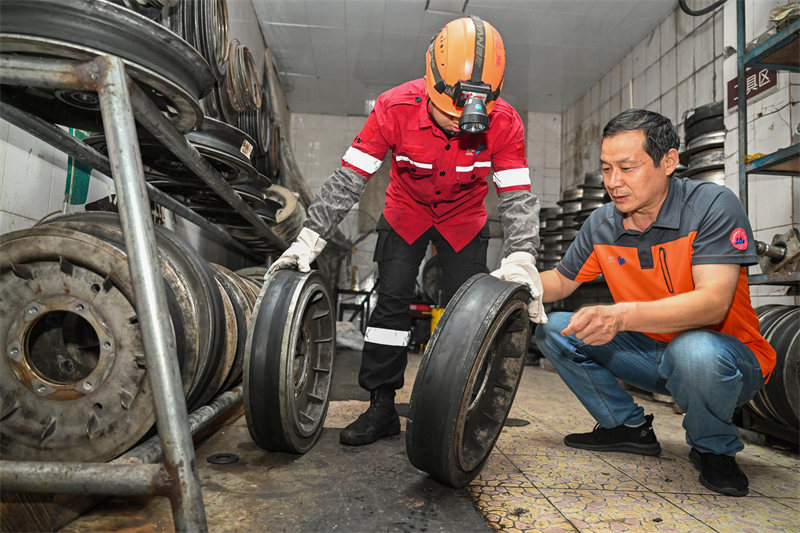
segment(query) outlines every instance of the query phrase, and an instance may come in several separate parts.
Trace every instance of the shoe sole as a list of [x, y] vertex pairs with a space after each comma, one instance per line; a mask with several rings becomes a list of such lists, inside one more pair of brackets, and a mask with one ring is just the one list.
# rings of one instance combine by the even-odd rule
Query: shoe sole
[[[725, 495], [737, 497], [746, 496], [749, 492], [749, 487], [742, 490], [729, 487], [719, 487], [715, 486], [709, 482], [700, 473], [698, 480], [703, 486], [712, 491]], [[699, 457], [690, 452], [689, 457], [690, 461], [695, 468], [699, 471], [701, 470]]]
[[365, 440], [357, 438], [349, 439], [343, 436], [340, 431], [340, 443], [344, 445], [353, 446], [359, 446], [373, 443], [383, 438], [394, 436], [400, 433], [400, 426], [399, 421], [394, 425], [379, 433], [372, 439], [367, 439]]
[[659, 443], [645, 445], [641, 444], [630, 443], [611, 445], [602, 445], [580, 444], [570, 443], [565, 440], [565, 444], [570, 447], [593, 451], [630, 453], [647, 456], [658, 456], [661, 452], [661, 448]]

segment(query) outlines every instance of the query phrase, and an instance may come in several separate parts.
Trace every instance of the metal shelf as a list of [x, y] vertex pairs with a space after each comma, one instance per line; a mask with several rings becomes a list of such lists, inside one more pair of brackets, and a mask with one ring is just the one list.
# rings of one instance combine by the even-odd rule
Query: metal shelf
[[751, 174], [790, 175], [796, 175], [800, 174], [800, 144], [794, 144], [773, 153], [753, 160], [745, 164], [745, 174]]
[[[762, 43], [747, 51], [745, 41], [745, 0], [737, 0], [736, 8], [737, 28], [737, 91], [739, 174], [739, 196], [746, 213], [748, 209], [748, 179], [750, 175], [791, 175], [800, 174], [800, 144], [793, 144], [788, 147], [745, 163], [744, 159], [748, 151], [747, 118], [747, 102], [745, 84], [745, 72], [747, 67], [757, 67], [800, 72], [800, 18], [789, 24]], [[800, 282], [800, 272], [773, 272], [775, 273], [748, 276], [748, 283], [752, 285], [766, 284], [785, 285]]]
[[800, 272], [777, 272], [777, 273], [750, 275], [748, 277], [748, 283], [751, 285], [766, 285], [770, 284], [783, 285], [794, 283], [800, 283]]
[[764, 42], [743, 54], [743, 61], [745, 66], [751, 66], [796, 72], [800, 72], [800, 18], [781, 30]]

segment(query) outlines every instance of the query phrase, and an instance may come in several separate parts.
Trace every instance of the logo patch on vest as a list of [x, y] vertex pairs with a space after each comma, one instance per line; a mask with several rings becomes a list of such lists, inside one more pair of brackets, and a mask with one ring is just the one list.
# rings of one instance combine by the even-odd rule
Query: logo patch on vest
[[740, 250], [746, 250], [747, 246], [747, 239], [746, 232], [741, 228], [737, 228], [731, 233], [730, 237], [730, 241], [733, 247]]

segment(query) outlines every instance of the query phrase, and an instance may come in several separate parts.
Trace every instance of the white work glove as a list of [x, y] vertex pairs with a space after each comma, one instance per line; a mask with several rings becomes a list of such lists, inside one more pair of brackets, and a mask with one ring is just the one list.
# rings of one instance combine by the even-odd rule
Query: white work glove
[[264, 277], [266, 279], [269, 275], [278, 270], [295, 268], [301, 272], [310, 272], [310, 264], [314, 261], [324, 248], [327, 242], [311, 229], [303, 228], [298, 235], [296, 239], [268, 269]]
[[517, 251], [510, 254], [502, 260], [499, 268], [490, 274], [502, 280], [526, 284], [530, 291], [532, 298], [528, 308], [530, 321], [544, 324], [548, 321], [542, 301], [543, 289], [540, 277], [535, 265], [535, 258], [529, 252]]

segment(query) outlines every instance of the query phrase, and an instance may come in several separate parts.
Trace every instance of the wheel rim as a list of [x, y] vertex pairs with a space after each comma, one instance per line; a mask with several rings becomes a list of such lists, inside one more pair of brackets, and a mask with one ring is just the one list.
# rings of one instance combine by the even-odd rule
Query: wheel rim
[[469, 380], [459, 413], [456, 442], [458, 462], [463, 470], [470, 471], [478, 467], [490, 452], [501, 430], [512, 401], [524, 359], [519, 357], [510, 358], [504, 357], [502, 353], [509, 343], [519, 343], [520, 339], [511, 338], [524, 329], [518, 322], [528, 320], [527, 309], [523, 302], [519, 302], [514, 305], [503, 309], [500, 315], [496, 318], [476, 359], [474, 377]]

